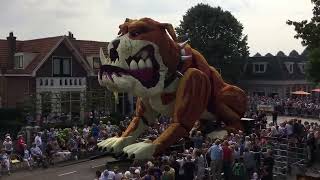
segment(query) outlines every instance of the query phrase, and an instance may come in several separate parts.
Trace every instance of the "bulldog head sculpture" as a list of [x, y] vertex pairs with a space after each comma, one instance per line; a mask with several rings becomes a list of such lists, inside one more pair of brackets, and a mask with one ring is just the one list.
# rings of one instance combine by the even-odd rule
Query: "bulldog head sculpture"
[[141, 97], [148, 97], [163, 92], [165, 78], [168, 73], [174, 73], [178, 62], [174, 59], [179, 59], [175, 49], [179, 48], [175, 42], [176, 38], [172, 24], [160, 23], [148, 18], [144, 18], [139, 20], [133, 20], [127, 19], [124, 24], [120, 25], [119, 36], [110, 42], [108, 46], [108, 57], [105, 56], [102, 50], [100, 50], [100, 58], [102, 62], [98, 79], [101, 86], [105, 86], [110, 90], [114, 92], [131, 92], [135, 95]]

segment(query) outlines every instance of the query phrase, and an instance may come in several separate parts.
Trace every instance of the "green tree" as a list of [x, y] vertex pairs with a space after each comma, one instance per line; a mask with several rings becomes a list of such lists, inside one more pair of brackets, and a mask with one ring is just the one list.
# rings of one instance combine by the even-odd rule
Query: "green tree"
[[307, 47], [308, 55], [308, 61], [309, 59], [307, 66], [307, 75], [310, 80], [318, 84], [320, 81], [320, 0], [311, 0], [314, 6], [313, 11], [313, 17], [308, 21], [309, 20], [298, 21], [294, 21], [288, 20], [286, 24], [294, 26], [296, 33], [295, 38], [298, 39], [302, 39], [302, 45]]
[[223, 77], [228, 81], [236, 82], [237, 81], [242, 69], [243, 64], [245, 60], [249, 55], [247, 43], [247, 36], [243, 36], [243, 26], [229, 11], [225, 11], [218, 7], [212, 7], [206, 4], [199, 4], [190, 8], [183, 17], [183, 19], [180, 23], [179, 27], [175, 28], [180, 39], [187, 34], [190, 41], [191, 46], [203, 54], [209, 64], [221, 70]]

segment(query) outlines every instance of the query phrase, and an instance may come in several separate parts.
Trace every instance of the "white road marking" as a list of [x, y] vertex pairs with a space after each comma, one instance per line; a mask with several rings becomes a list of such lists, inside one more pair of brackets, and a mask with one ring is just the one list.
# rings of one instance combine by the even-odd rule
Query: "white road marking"
[[72, 172], [62, 173], [64, 174], [60, 174], [57, 176], [63, 176], [75, 173], [78, 171], [70, 171]]
[[101, 165], [92, 166], [91, 168], [93, 169], [99, 167], [105, 166], [105, 164], [99, 164]]

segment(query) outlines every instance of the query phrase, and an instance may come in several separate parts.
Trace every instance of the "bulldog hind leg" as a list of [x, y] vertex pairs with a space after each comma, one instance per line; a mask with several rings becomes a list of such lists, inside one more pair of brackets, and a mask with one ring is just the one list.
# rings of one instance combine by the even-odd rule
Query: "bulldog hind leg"
[[247, 106], [247, 97], [244, 91], [239, 88], [235, 86], [229, 85], [228, 85], [222, 89], [221, 90], [217, 95], [216, 102], [216, 114], [219, 118], [219, 119], [223, 120], [229, 129], [238, 130], [243, 130], [243, 127], [240, 120], [243, 116], [246, 110]]

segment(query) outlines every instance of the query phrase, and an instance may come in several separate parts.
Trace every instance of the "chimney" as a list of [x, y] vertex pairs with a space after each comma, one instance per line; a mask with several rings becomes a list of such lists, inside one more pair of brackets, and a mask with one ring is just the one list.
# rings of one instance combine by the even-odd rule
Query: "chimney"
[[68, 36], [71, 40], [75, 40], [75, 39], [72, 32], [68, 31]]
[[16, 51], [16, 38], [13, 33], [14, 32], [10, 32], [8, 38], [7, 36], [8, 48], [8, 67], [9, 69], [13, 69], [14, 67], [14, 55]]

